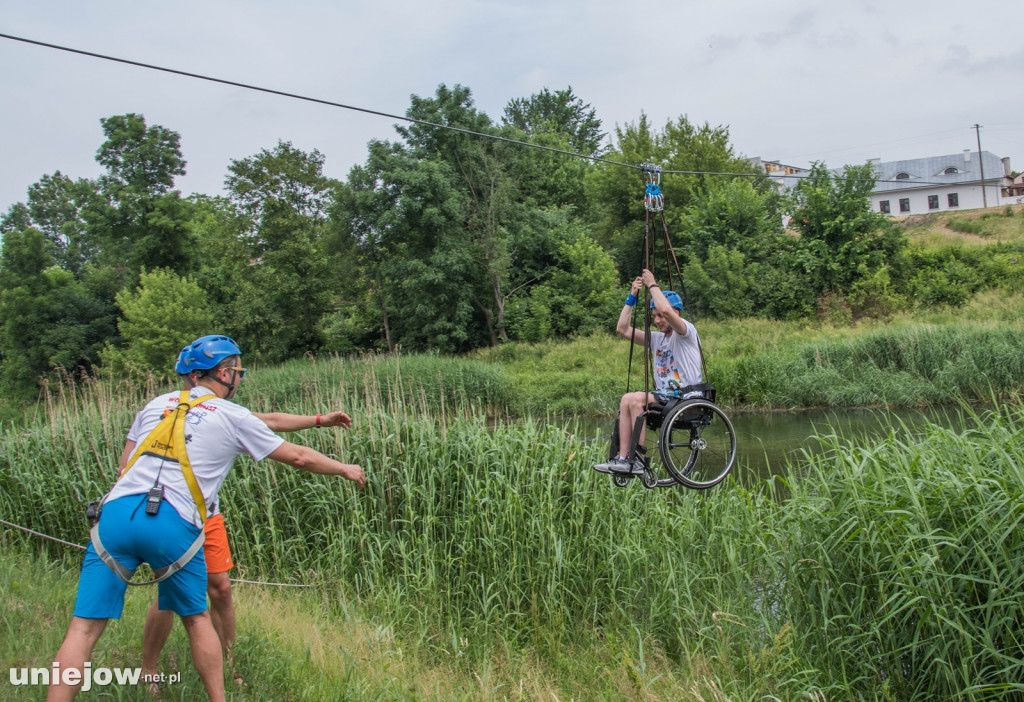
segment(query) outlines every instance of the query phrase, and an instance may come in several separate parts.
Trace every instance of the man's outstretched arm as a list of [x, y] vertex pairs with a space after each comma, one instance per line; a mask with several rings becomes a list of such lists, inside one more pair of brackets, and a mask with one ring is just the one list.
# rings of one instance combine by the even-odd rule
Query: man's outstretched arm
[[347, 429], [353, 424], [351, 419], [345, 412], [337, 411], [319, 415], [300, 415], [276, 412], [268, 413], [261, 413], [253, 412], [253, 415], [262, 420], [273, 432], [292, 432], [317, 427], [331, 427], [340, 426]]

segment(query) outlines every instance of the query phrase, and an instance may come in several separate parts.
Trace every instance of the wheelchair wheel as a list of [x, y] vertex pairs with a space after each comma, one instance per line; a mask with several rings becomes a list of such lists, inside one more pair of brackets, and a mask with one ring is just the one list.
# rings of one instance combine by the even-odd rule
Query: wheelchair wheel
[[733, 466], [736, 456], [736, 437], [732, 424], [723, 411], [712, 402], [701, 399], [686, 400], [672, 409], [665, 418], [659, 436], [659, 451], [666, 469], [677, 482], [691, 489], [706, 489], [718, 484], [727, 476]]

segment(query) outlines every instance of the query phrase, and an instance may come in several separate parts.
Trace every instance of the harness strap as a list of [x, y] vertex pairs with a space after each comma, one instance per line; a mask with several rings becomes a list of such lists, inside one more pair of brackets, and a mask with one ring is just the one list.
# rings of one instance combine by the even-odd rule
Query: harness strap
[[120, 481], [142, 455], [149, 454], [179, 464], [193, 499], [199, 511], [201, 520], [204, 524], [208, 516], [205, 500], [187, 455], [185, 435], [185, 414], [204, 401], [217, 396], [212, 393], [190, 401], [190, 390], [182, 390], [177, 407], [173, 413], [169, 414], [142, 440], [118, 477]]
[[156, 584], [168, 578], [187, 564], [198, 552], [202, 547], [205, 541], [205, 531], [201, 530], [199, 534], [185, 553], [172, 563], [162, 568], [154, 568], [153, 572], [156, 577], [150, 581], [140, 582], [135, 582], [131, 580], [134, 570], [129, 570], [113, 557], [102, 544], [99, 535], [99, 524], [97, 523], [90, 530], [90, 540], [99, 558], [123, 581], [130, 586], [138, 586]]
[[[179, 465], [200, 515], [201, 521], [205, 524], [207, 517], [205, 500], [187, 455], [185, 433], [186, 415], [194, 407], [216, 395], [212, 393], [190, 401], [190, 390], [182, 390], [174, 412], [167, 414], [160, 422], [139, 444], [118, 477], [118, 481], [122, 479], [142, 455], [152, 455]], [[98, 556], [122, 581], [131, 586], [150, 585], [163, 581], [185, 566], [201, 549], [205, 541], [205, 530], [201, 529], [199, 534], [190, 546], [177, 560], [165, 567], [153, 569], [154, 579], [144, 582], [135, 582], [131, 580], [134, 570], [129, 570], [114, 558], [102, 544], [99, 534], [99, 521], [90, 528], [90, 540]]]

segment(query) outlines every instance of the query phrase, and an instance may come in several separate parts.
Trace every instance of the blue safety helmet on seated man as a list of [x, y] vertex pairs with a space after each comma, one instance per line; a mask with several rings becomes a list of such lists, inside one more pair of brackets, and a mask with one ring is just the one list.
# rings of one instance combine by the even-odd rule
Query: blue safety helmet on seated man
[[[673, 291], [664, 291], [663, 293], [670, 304], [670, 306], [678, 310], [682, 313], [683, 309], [683, 304], [679, 295]], [[653, 309], [655, 305], [653, 298], [652, 298], [649, 306]]]
[[193, 372], [213, 369], [223, 360], [232, 356], [241, 356], [242, 352], [235, 341], [229, 337], [221, 335], [209, 335], [197, 339], [189, 345], [183, 348], [179, 354], [175, 368], [176, 372], [180, 375], [185, 375]]

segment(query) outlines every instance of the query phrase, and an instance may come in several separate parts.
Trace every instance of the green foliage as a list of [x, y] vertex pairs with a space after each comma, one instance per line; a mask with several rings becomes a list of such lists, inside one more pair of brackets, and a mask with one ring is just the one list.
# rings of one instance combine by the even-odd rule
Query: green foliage
[[1021, 290], [1024, 285], [1024, 268], [1018, 263], [1024, 256], [1024, 248], [1017, 244], [996, 244], [983, 248], [948, 246], [927, 248], [915, 246], [896, 259], [894, 267], [894, 284], [921, 308], [940, 305], [961, 306], [979, 291], [998, 288], [1010, 292]]
[[[370, 658], [332, 638], [321, 645], [336, 657], [325, 667], [336, 672], [339, 658], [427, 661], [434, 677], [443, 663], [471, 682], [464, 697], [478, 699], [485, 688], [498, 700], [520, 683], [520, 671], [504, 672], [511, 658], [549, 669], [565, 698], [632, 694], [679, 700], [699, 689], [713, 699], [984, 699], [1021, 692], [1024, 656], [1019, 634], [1024, 624], [1024, 412], [1016, 401], [980, 415], [965, 413], [956, 429], [890, 427], [876, 440], [819, 432], [820, 451], [797, 455], [770, 480], [753, 486], [734, 481], [705, 493], [614, 488], [590, 469], [606, 446], [581, 441], [573, 430], [536, 421], [494, 423], [468, 403], [428, 411], [405, 387], [432, 367], [429, 358], [410, 375], [401, 370], [391, 385], [338, 383], [339, 364], [294, 364], [288, 375], [305, 375], [309, 391], [274, 409], [307, 414], [327, 406], [349, 409], [356, 421], [351, 431], [309, 432], [299, 440], [364, 465], [370, 480], [361, 492], [343, 481], [241, 460], [221, 497], [237, 557], [257, 578], [310, 585], [311, 611], [289, 617], [277, 596], [238, 609], [259, 615], [240, 630], [239, 652], [260, 690], [324, 696], [315, 660], [321, 647], [298, 622], [333, 622], [335, 632], [372, 622]], [[47, 419], [20, 429], [0, 428], [0, 511], [13, 522], [79, 543], [85, 538], [79, 506], [107, 486], [138, 392], [93, 385], [86, 392], [52, 401]], [[32, 640], [54, 647], [70, 614], [73, 582], [41, 572], [28, 589], [22, 575], [33, 567], [9, 567], [9, 538], [19, 545], [28, 537], [5, 533], [0, 583], [15, 605], [0, 612], [7, 629], [38, 628], [37, 638], [4, 637], [11, 660], [40, 659]], [[300, 628], [299, 655], [279, 655], [280, 635]], [[114, 630], [99, 655], [122, 657], [126, 639]], [[373, 377], [376, 358], [343, 371]], [[352, 667], [356, 681], [386, 667], [366, 664]], [[59, 598], [48, 607], [20, 606], [32, 597]], [[63, 552], [64, 545], [40, 543], [41, 553]], [[929, 354], [925, 343], [908, 355]]]
[[195, 260], [195, 248], [188, 222], [190, 215], [188, 204], [182, 200], [178, 191], [172, 190], [174, 176], [184, 174], [185, 162], [180, 152], [179, 134], [160, 126], [147, 126], [143, 116], [132, 113], [101, 120], [106, 140], [97, 152], [97, 159], [108, 171], [98, 179], [100, 196], [91, 199], [81, 212], [88, 232], [88, 242], [98, 248], [96, 263], [117, 270], [125, 287], [135, 285], [140, 269], [163, 267], [185, 274], [191, 271]]
[[572, 334], [587, 334], [612, 325], [621, 306], [621, 292], [617, 287], [617, 273], [610, 256], [587, 235], [579, 231], [567, 233], [559, 248], [558, 257], [550, 276], [543, 282], [532, 287], [528, 296], [519, 297], [509, 305], [509, 317], [515, 338], [535, 342], [550, 338], [563, 338]]
[[[336, 279], [332, 273], [333, 258], [325, 247], [326, 212], [334, 183], [322, 174], [324, 158], [319, 152], [305, 153], [286, 142], [279, 142], [275, 149], [262, 151], [255, 156], [231, 162], [226, 183], [231, 203], [235, 206], [240, 247], [233, 247], [229, 264], [237, 266], [235, 271], [227, 272], [215, 261], [210, 262], [211, 267], [221, 269], [217, 276], [225, 287], [218, 295], [230, 300], [230, 315], [236, 326], [236, 337], [260, 359], [279, 361], [295, 355], [319, 350], [323, 344], [319, 322], [328, 309]], [[236, 269], [240, 259], [246, 261], [241, 270]]]
[[55, 369], [61, 369], [76, 377], [90, 372], [99, 348], [113, 334], [113, 319], [107, 306], [88, 283], [77, 281], [70, 272], [55, 267], [44, 235], [36, 229], [30, 228], [6, 233], [0, 258], [0, 350], [3, 360], [0, 377], [4, 393], [8, 397], [25, 399], [36, 396], [38, 383]]
[[814, 163], [808, 177], [801, 180], [793, 191], [789, 207], [792, 217], [791, 225], [801, 234], [797, 246], [797, 264], [805, 273], [808, 285], [818, 295], [829, 291], [844, 293], [861, 277], [873, 274], [899, 253], [906, 243], [905, 238], [885, 216], [871, 210], [868, 197], [874, 186], [874, 172], [870, 164], [844, 167], [842, 174], [833, 175], [820, 163]]
[[366, 167], [354, 167], [349, 178], [348, 230], [355, 243], [366, 291], [367, 308], [378, 312], [378, 327], [389, 349], [401, 344], [405, 349], [430, 348], [448, 351], [479, 344], [481, 330], [474, 325], [474, 305], [467, 292], [469, 276], [477, 272], [465, 229], [460, 226], [466, 202], [464, 193], [457, 188], [455, 174], [448, 164], [415, 157], [399, 145], [372, 143]]
[[749, 292], [756, 279], [756, 269], [747, 265], [746, 258], [741, 251], [716, 245], [709, 250], [706, 261], [695, 260], [686, 267], [684, 274], [688, 298], [695, 303], [694, 307], [704, 313], [715, 318], [735, 316], [740, 317], [752, 316], [755, 311]]
[[144, 117], [133, 112], [100, 120], [107, 139], [97, 152], [96, 160], [107, 169], [107, 174], [100, 179], [105, 191], [128, 189], [137, 193], [164, 194], [171, 190], [175, 176], [184, 175], [186, 163], [180, 152], [180, 136], [175, 132], [160, 126], [147, 127]]
[[[692, 124], [685, 115], [667, 123], [661, 131], [652, 128], [646, 115], [642, 115], [637, 123], [616, 128], [616, 146], [605, 156], [609, 160], [636, 166], [644, 162], [660, 163], [665, 170], [756, 173], [748, 161], [734, 154], [727, 127]], [[585, 187], [591, 206], [590, 217], [594, 222], [594, 236], [613, 256], [623, 277], [631, 280], [641, 269], [645, 211], [643, 203], [644, 183], [638, 170], [600, 163], [587, 171]], [[665, 174], [660, 184], [665, 198], [665, 214], [668, 230], [677, 236], [685, 230], [681, 225], [681, 215], [711, 180], [706, 176], [673, 175]]]
[[981, 234], [983, 230], [982, 225], [974, 220], [957, 218], [950, 218], [945, 225], [951, 230], [964, 233], [977, 234]]
[[753, 261], [762, 261], [775, 254], [789, 242], [783, 233], [778, 196], [768, 188], [758, 186], [750, 179], [713, 180], [695, 195], [684, 211], [680, 223], [680, 232], [674, 237], [677, 248], [682, 250], [686, 261], [701, 261], [707, 258], [711, 249], [716, 246], [741, 251]]
[[174, 363], [182, 347], [197, 337], [219, 332], [217, 313], [206, 293], [193, 279], [180, 277], [172, 271], [159, 269], [141, 275], [138, 288], [134, 292], [120, 291], [115, 298], [122, 315], [118, 325], [124, 344], [119, 349], [109, 345], [102, 353], [103, 362], [117, 375], [128, 369], [152, 373], [159, 377], [174, 377]]
[[[324, 156], [282, 142], [228, 166], [228, 198], [181, 197], [173, 182], [186, 169], [179, 134], [133, 113], [105, 118], [97, 160], [105, 171], [95, 180], [73, 180], [58, 171], [42, 177], [0, 220], [8, 256], [1, 267], [0, 371], [6, 396], [32, 397], [39, 380], [59, 366], [76, 376], [92, 373], [98, 350], [107, 346], [109, 361], [164, 367], [159, 354], [126, 349], [118, 331], [116, 296], [136, 296], [140, 271], [162, 269], [196, 282], [216, 309], [218, 328], [234, 335], [254, 358], [273, 362], [312, 353], [399, 349], [461, 353], [518, 340], [541, 340], [589, 333], [612, 324], [622, 295], [608, 273], [617, 266], [617, 281], [630, 280], [641, 268], [643, 233], [642, 179], [637, 170], [430, 126], [436, 124], [593, 156], [606, 154], [597, 111], [567, 88], [509, 100], [499, 122], [479, 110], [468, 87], [440, 85], [432, 95], [412, 98], [396, 142], [372, 142], [365, 161], [342, 183], [323, 176]], [[617, 129], [609, 159], [630, 166], [653, 161], [672, 171], [748, 172], [756, 178], [666, 173], [661, 183], [666, 199], [665, 218], [686, 287], [688, 314], [700, 320], [758, 317], [787, 320], [820, 318], [849, 323], [890, 316], [912, 306], [918, 311], [962, 305], [987, 290], [1024, 291], [1024, 230], [1013, 208], [960, 220], [982, 227], [980, 236], [960, 237], [963, 247], [906, 248], [894, 225], [866, 209], [865, 190], [874, 178], [864, 167], [849, 167], [838, 177], [818, 165], [786, 202], [730, 145], [728, 128], [692, 122], [685, 115], [656, 129], [643, 114], [637, 122]], [[650, 261], [660, 281], [679, 288], [680, 281], [667, 279], [657, 244]], [[781, 231], [783, 206], [793, 213], [798, 237]], [[662, 222], [657, 217], [649, 234], [659, 240]]]
[[601, 143], [605, 135], [601, 130], [601, 120], [597, 118], [595, 109], [574, 94], [571, 86], [566, 89], [553, 92], [546, 88], [528, 98], [515, 98], [509, 101], [504, 110], [503, 122], [520, 130], [529, 138], [541, 134], [555, 134], [564, 136], [570, 150], [589, 156], [599, 156], [603, 151]]
[[79, 276], [84, 265], [93, 260], [97, 253], [95, 242], [91, 241], [84, 217], [84, 212], [87, 208], [99, 206], [97, 183], [84, 179], [73, 181], [58, 171], [51, 176], [46, 175], [28, 189], [28, 209], [33, 225], [45, 234], [50, 244], [50, 251], [59, 266]]
[[883, 267], [870, 274], [865, 274], [851, 286], [847, 300], [851, 308], [853, 318], [871, 317], [882, 318], [887, 318], [895, 313], [906, 309], [909, 305], [908, 299], [896, 291], [887, 267]]

